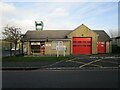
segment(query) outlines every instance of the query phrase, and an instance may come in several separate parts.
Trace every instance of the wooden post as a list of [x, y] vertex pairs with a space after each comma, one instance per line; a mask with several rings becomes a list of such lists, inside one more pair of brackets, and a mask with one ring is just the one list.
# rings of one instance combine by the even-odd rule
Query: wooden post
[[65, 56], [65, 49], [64, 52], [63, 56]]
[[57, 58], [59, 55], [59, 51], [57, 49]]

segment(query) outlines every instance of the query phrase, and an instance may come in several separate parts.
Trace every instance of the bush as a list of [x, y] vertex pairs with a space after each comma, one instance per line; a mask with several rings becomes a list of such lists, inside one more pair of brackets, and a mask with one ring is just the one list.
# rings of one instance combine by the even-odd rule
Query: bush
[[112, 45], [112, 53], [120, 53], [120, 47], [119, 47], [116, 45]]

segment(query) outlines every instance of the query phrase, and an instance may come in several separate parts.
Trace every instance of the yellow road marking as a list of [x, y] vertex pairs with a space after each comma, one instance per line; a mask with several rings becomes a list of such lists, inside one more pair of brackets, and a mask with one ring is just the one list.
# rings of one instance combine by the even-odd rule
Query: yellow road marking
[[71, 62], [80, 63], [84, 64], [86, 63], [75, 61], [69, 61]]
[[72, 61], [78, 59], [84, 59], [82, 58], [75, 58], [65, 61], [67, 62], [68, 61]]
[[[72, 62], [84, 64], [88, 64], [89, 63], [85, 63], [76, 61], [70, 61]], [[94, 64], [90, 64], [90, 65], [95, 66], [102, 67], [102, 66]]]
[[103, 66], [94, 64], [89, 64], [91, 65], [100, 67], [104, 67]]
[[102, 60], [99, 62], [106, 62], [111, 63], [118, 64], [118, 62], [106, 61]]
[[76, 60], [78, 58], [74, 58], [74, 59], [67, 60], [66, 62]]
[[[97, 66], [100, 67], [104, 67], [99, 65], [93, 64], [91, 64], [98, 61], [102, 62], [106, 62], [110, 63], [119, 64], [117, 62], [107, 61], [105, 61], [101, 59], [95, 60], [88, 63], [81, 62], [75, 61], [73, 60], [79, 59], [83, 59], [81, 58], [73, 58], [75, 59], [67, 60], [66, 62], [70, 61], [71, 62], [80, 63], [85, 65], [78, 66], [81, 68], [87, 65]], [[120, 68], [120, 65], [119, 66]]]
[[[73, 60], [79, 59], [83, 59], [81, 58], [75, 58], [73, 59], [65, 61], [68, 62], [68, 61], [71, 62], [80, 63], [86, 65], [84, 64], [88, 64], [88, 63], [81, 62], [75, 61]], [[102, 67], [102, 66], [94, 64], [89, 64], [90, 65], [95, 66]]]
[[[91, 62], [87, 63], [85, 63], [85, 64], [80, 66], [79, 68], [81, 68], [87, 65], [89, 65], [95, 62], [97, 62], [103, 59], [97, 59], [99, 60], [95, 60]], [[102, 66], [101, 65], [101, 67], [102, 67]]]

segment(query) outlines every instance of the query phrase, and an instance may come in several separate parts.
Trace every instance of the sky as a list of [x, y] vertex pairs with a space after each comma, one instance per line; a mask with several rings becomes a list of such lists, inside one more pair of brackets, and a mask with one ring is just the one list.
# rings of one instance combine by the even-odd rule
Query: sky
[[[4, 27], [7, 25], [21, 28], [22, 33], [25, 34], [27, 30], [35, 30], [35, 21], [43, 21], [44, 25], [43, 30], [73, 30], [82, 24], [86, 25], [88, 27], [92, 30], [104, 30], [110, 35], [117, 36], [118, 32], [118, 2], [0, 2], [0, 7], [2, 10], [0, 18], [1, 18], [2, 22], [1, 27]], [[3, 30], [2, 28], [0, 29]]]

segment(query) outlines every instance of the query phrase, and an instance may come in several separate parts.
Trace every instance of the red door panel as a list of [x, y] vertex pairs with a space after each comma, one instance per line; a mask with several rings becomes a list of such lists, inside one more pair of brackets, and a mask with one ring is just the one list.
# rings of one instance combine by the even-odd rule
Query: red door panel
[[91, 38], [74, 38], [72, 39], [73, 43], [73, 54], [91, 54], [91, 53], [92, 48], [91, 50], [92, 46]]
[[40, 49], [40, 53], [41, 55], [45, 55], [45, 44], [43, 44], [45, 43], [41, 44]]
[[98, 42], [97, 45], [98, 49], [98, 53], [106, 53], [106, 43], [104, 42]]

